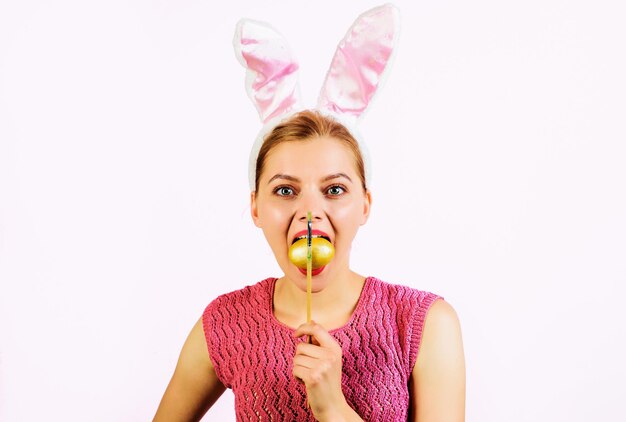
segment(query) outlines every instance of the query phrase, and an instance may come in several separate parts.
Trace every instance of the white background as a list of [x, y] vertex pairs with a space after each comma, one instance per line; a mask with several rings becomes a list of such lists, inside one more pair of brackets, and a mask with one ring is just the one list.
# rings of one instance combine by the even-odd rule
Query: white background
[[[0, 421], [150, 421], [169, 381], [184, 340], [206, 305], [218, 295], [281, 273], [261, 233], [250, 221], [248, 204], [247, 157], [260, 123], [244, 91], [244, 70], [236, 61], [231, 44], [235, 24], [240, 16], [269, 21], [287, 37], [301, 62], [302, 94], [312, 106], [337, 43], [357, 15], [378, 2], [239, 1], [231, 5], [206, 1], [0, 1]], [[360, 273], [442, 294], [455, 307], [461, 319], [467, 364], [467, 421], [625, 421], [626, 338], [624, 303], [626, 272], [625, 26], [617, 1], [406, 1], [396, 1], [402, 13], [402, 36], [392, 72], [361, 127], [374, 159], [373, 213], [353, 244], [353, 268]], [[232, 394], [227, 392], [204, 420], [233, 420]]]

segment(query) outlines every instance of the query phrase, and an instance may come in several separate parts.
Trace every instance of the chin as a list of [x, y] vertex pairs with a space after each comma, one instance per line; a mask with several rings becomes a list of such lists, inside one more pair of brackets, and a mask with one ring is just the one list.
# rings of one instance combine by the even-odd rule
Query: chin
[[[329, 278], [328, 277], [330, 268], [326, 266], [322, 268], [317, 270], [313, 270], [312, 275], [312, 291], [313, 293], [321, 291], [327, 286]], [[307, 290], [307, 279], [306, 272], [302, 272], [298, 267], [292, 266], [293, 271], [290, 271], [289, 276], [299, 289], [306, 293]]]

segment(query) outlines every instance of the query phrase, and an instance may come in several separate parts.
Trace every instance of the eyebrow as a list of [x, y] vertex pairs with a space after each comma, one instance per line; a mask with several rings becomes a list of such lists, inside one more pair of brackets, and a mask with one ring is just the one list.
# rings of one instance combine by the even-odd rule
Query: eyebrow
[[[268, 182], [269, 185], [273, 181], [278, 179], [282, 179], [291, 181], [299, 183], [300, 179], [296, 178], [296, 177], [285, 174], [280, 174], [280, 173], [273, 176]], [[327, 176], [322, 179], [323, 182], [342, 177], [347, 179], [348, 181], [352, 182], [352, 180], [346, 173], [338, 172], [340, 173], [335, 173]]]
[[282, 179], [291, 181], [296, 182], [300, 182], [300, 180], [299, 179], [289, 175], [283, 174], [275, 174], [268, 182], [268, 184], [277, 179]]
[[352, 179], [346, 174], [341, 172], [339, 173], [332, 174], [328, 176], [327, 176], [322, 180], [325, 181], [343, 177], [347, 179], [348, 181], [352, 182]]

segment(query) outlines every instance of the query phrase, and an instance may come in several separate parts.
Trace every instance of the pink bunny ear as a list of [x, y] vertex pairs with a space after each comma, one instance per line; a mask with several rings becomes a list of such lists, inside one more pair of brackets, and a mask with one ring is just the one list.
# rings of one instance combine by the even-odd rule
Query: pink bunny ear
[[359, 16], [338, 46], [322, 88], [318, 102], [318, 108], [327, 110], [335, 114], [356, 119], [366, 110], [380, 84], [393, 52], [398, 33], [399, 21], [399, 13], [396, 7], [390, 4], [386, 4], [367, 11]]
[[246, 91], [259, 112], [261, 121], [265, 123], [278, 116], [289, 113], [295, 108], [299, 107], [299, 94], [297, 72], [299, 67], [284, 38], [273, 28], [266, 23], [245, 19], [241, 19], [237, 25], [233, 42], [236, 54], [241, 64], [247, 69], [246, 76]]

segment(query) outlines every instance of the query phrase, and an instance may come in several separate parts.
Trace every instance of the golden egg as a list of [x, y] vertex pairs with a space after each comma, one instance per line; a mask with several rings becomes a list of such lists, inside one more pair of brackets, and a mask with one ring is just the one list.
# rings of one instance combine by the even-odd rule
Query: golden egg
[[[327, 240], [320, 237], [315, 237], [311, 239], [312, 251], [312, 269], [316, 269], [326, 265], [334, 258], [334, 246]], [[303, 238], [292, 244], [289, 250], [289, 258], [292, 263], [302, 269], [306, 269], [307, 265], [307, 239]]]

